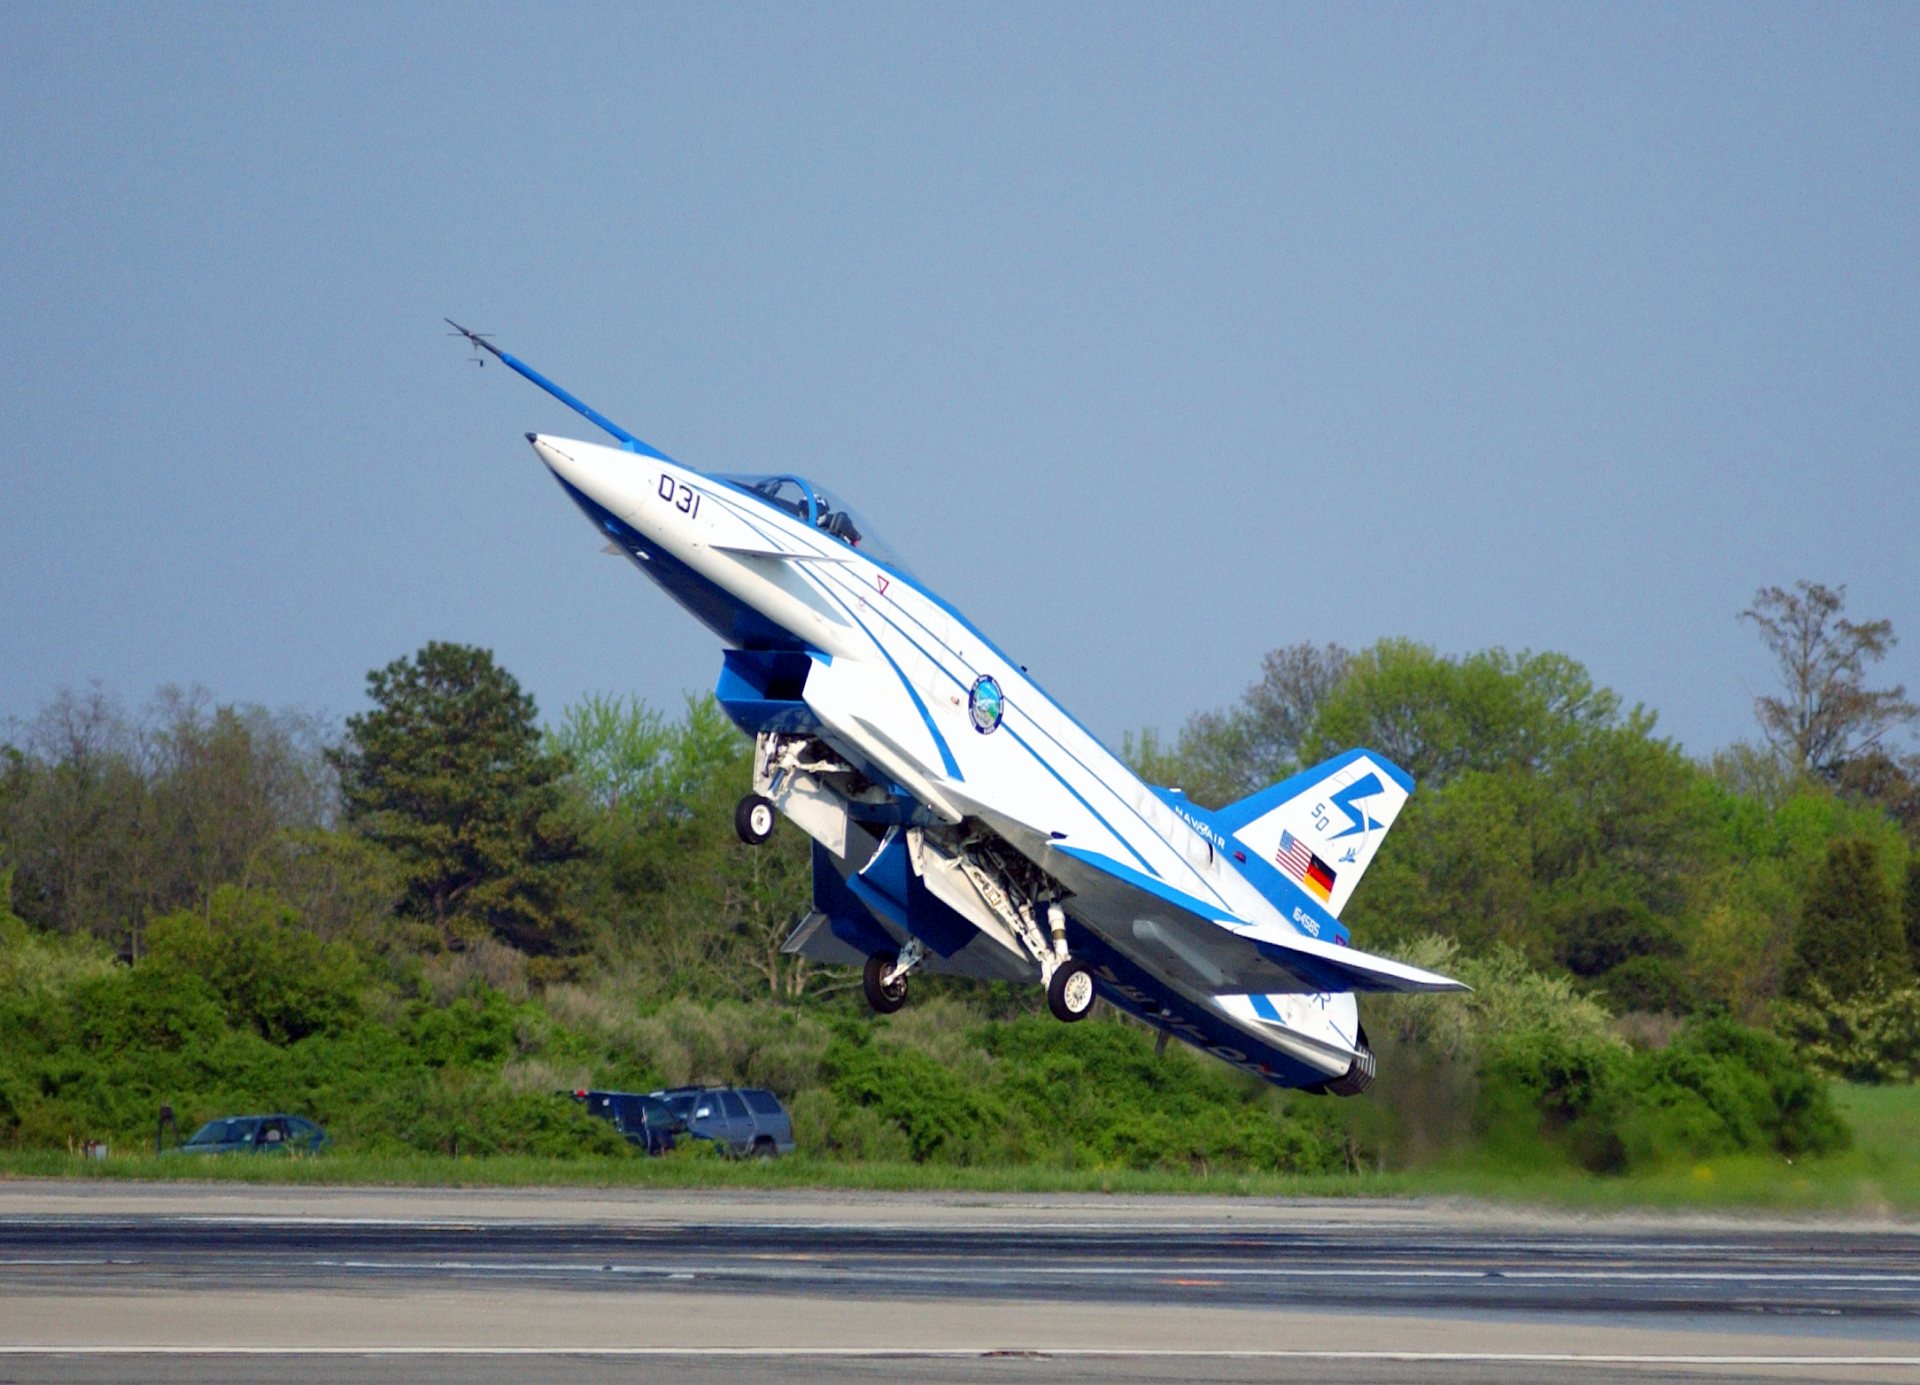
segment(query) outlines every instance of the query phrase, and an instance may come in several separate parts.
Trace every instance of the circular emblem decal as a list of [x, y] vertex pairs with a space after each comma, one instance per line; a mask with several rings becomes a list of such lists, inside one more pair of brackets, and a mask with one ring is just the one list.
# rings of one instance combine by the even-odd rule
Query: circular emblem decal
[[969, 698], [969, 714], [975, 729], [982, 734], [991, 733], [1001, 724], [1004, 708], [1003, 692], [996, 680], [990, 675], [982, 675], [975, 680]]

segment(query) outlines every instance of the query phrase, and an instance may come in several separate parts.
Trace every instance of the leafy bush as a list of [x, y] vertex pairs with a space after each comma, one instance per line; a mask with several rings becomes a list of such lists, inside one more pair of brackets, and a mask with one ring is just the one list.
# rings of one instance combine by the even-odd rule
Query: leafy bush
[[359, 1013], [364, 974], [357, 955], [346, 944], [325, 942], [300, 927], [293, 911], [271, 897], [233, 886], [221, 886], [212, 893], [204, 913], [180, 912], [154, 920], [147, 929], [147, 954], [140, 971], [166, 970], [204, 980], [233, 1026], [247, 1028], [274, 1043], [287, 1044], [337, 1027]]
[[1850, 1138], [1823, 1085], [1793, 1049], [1773, 1036], [1718, 1017], [1690, 1025], [1669, 1047], [1634, 1054], [1617, 1045], [1579, 1044], [1544, 1035], [1517, 1036], [1500, 1045], [1483, 1067], [1483, 1119], [1490, 1135], [1503, 1144], [1525, 1136], [1529, 1116], [1540, 1140], [1562, 1146], [1579, 1164], [1601, 1173], [1680, 1159], [1767, 1149], [1789, 1155], [1844, 1149]]
[[965, 1165], [986, 1162], [996, 1149], [995, 1134], [1006, 1127], [1006, 1110], [988, 1093], [978, 1092], [926, 1054], [913, 1050], [883, 1050], [855, 1026], [846, 1026], [828, 1048], [823, 1066], [827, 1086], [842, 1108], [858, 1108], [897, 1128], [904, 1137], [907, 1155], [911, 1160]]
[[672, 1001], [632, 1025], [639, 1052], [667, 1085], [705, 1084], [761, 1086], [789, 1093], [817, 1083], [830, 1038], [826, 1025], [812, 1015], [785, 1007], [751, 1006], [738, 1002], [718, 1002], [708, 1006], [684, 999]]
[[1688, 1015], [1696, 1008], [1696, 992], [1675, 961], [1665, 956], [1642, 956], [1628, 959], [1604, 973], [1598, 980], [1598, 993], [1616, 1013], [1642, 1012], [1671, 1015]]
[[1801, 999], [1780, 1000], [1775, 1007], [1775, 1026], [1819, 1071], [1851, 1081], [1874, 1083], [1920, 1082], [1920, 986], [1871, 990], [1843, 1000], [1835, 998], [1820, 981], [1807, 982]]

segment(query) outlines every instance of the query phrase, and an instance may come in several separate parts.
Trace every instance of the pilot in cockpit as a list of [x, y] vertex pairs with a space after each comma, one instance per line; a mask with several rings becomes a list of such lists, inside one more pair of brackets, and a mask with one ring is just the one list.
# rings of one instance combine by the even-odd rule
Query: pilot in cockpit
[[851, 517], [844, 511], [823, 509], [818, 520], [818, 527], [854, 547], [858, 547], [861, 536]]

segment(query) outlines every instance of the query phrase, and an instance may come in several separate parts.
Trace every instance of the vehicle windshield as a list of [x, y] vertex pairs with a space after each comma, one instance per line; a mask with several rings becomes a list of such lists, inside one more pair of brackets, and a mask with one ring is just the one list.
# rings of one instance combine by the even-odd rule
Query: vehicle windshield
[[258, 1124], [257, 1118], [230, 1118], [211, 1121], [204, 1125], [186, 1142], [190, 1145], [208, 1145], [241, 1142], [250, 1138]]
[[696, 1090], [676, 1093], [669, 1093], [658, 1099], [668, 1108], [674, 1118], [683, 1124], [690, 1120], [697, 1094]]
[[892, 546], [884, 541], [864, 518], [832, 492], [794, 475], [723, 475], [715, 478], [748, 492], [848, 544], [867, 557], [897, 571], [912, 575]]

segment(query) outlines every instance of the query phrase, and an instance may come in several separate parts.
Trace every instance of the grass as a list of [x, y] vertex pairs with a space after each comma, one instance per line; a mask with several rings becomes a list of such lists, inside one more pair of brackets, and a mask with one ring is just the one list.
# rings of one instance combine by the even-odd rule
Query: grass
[[1576, 1170], [1504, 1167], [1475, 1154], [1418, 1170], [1350, 1175], [1221, 1174], [1032, 1166], [963, 1168], [895, 1163], [844, 1163], [805, 1156], [766, 1162], [722, 1160], [695, 1150], [664, 1159], [614, 1158], [457, 1157], [336, 1152], [312, 1159], [190, 1158], [129, 1153], [88, 1160], [63, 1151], [0, 1152], [0, 1179], [58, 1177], [312, 1185], [772, 1189], [1169, 1194], [1259, 1197], [1461, 1197], [1589, 1211], [1762, 1209], [1790, 1213], [1920, 1215], [1920, 1087], [1866, 1087], [1838, 1084], [1834, 1095], [1854, 1131], [1854, 1148], [1838, 1155], [1790, 1161], [1778, 1156], [1732, 1155], [1617, 1177], [1599, 1177]]
[[1513, 1168], [1473, 1155], [1407, 1176], [1423, 1192], [1598, 1211], [1643, 1209], [1709, 1211], [1745, 1207], [1783, 1212], [1920, 1215], [1920, 1086], [1873, 1087], [1835, 1082], [1832, 1096], [1854, 1135], [1852, 1149], [1834, 1155], [1794, 1159], [1775, 1154], [1742, 1154], [1673, 1164], [1620, 1177], [1602, 1177], [1567, 1168]]
[[1408, 1190], [1398, 1186], [1408, 1175], [1195, 1174], [1131, 1169], [1067, 1169], [1043, 1166], [956, 1167], [906, 1163], [848, 1163], [798, 1156], [768, 1162], [704, 1157], [573, 1159], [509, 1156], [379, 1155], [331, 1152], [315, 1158], [184, 1158], [138, 1153], [89, 1160], [63, 1151], [0, 1152], [0, 1179], [49, 1177], [274, 1184], [391, 1186], [780, 1189], [785, 1188], [894, 1191], [1051, 1192], [1241, 1196], [1380, 1196]]

